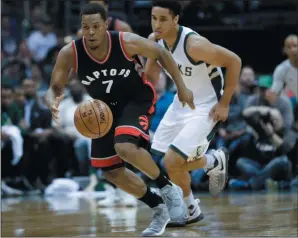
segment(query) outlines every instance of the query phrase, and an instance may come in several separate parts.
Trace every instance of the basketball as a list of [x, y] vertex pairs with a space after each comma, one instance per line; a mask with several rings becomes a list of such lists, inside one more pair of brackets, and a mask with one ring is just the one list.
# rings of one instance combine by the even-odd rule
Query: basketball
[[93, 139], [99, 138], [105, 136], [110, 130], [113, 123], [113, 116], [111, 111], [108, 105], [102, 101], [95, 99], [90, 99], [92, 100], [85, 101], [79, 104], [74, 114], [74, 122], [77, 130], [84, 136]]

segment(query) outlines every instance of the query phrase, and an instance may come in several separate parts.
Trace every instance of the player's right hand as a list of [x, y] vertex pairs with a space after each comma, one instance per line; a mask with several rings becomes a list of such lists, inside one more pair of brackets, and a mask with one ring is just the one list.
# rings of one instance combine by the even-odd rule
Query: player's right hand
[[59, 125], [59, 110], [58, 108], [60, 103], [64, 98], [64, 94], [60, 96], [55, 98], [52, 102], [49, 103], [49, 105], [53, 119], [57, 125], [58, 123]]
[[192, 91], [185, 87], [185, 88], [178, 90], [177, 94], [179, 99], [183, 106], [185, 106], [185, 104], [188, 104], [191, 109], [194, 110], [195, 108], [193, 95]]

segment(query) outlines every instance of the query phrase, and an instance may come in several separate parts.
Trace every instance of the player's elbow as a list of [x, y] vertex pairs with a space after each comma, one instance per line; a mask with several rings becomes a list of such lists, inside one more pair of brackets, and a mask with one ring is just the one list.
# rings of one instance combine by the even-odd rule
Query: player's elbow
[[229, 55], [226, 59], [226, 65], [227, 69], [229, 67], [233, 67], [233, 68], [237, 67], [237, 68], [241, 69], [242, 61], [241, 59], [237, 54], [233, 53]]
[[232, 61], [231, 59], [231, 63], [235, 68], [239, 69], [239, 73], [240, 72], [242, 65], [242, 61], [240, 57], [236, 54], [233, 54]]
[[[242, 64], [241, 58], [237, 55], [233, 53], [230, 57], [227, 57], [224, 67], [228, 70], [232, 72], [236, 75], [240, 75]], [[237, 79], [238, 81], [238, 76]]]
[[239, 64], [240, 68], [242, 67], [242, 60], [241, 59], [237, 54], [235, 58], [237, 58], [234, 60], [238, 63], [236, 64]]

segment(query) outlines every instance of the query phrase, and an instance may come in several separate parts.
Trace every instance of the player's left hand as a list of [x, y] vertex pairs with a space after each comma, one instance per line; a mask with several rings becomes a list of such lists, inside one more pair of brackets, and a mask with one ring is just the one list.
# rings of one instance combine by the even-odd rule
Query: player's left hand
[[215, 121], [226, 121], [227, 118], [229, 113], [229, 105], [221, 104], [223, 103], [218, 102], [211, 110], [209, 114], [209, 117]]

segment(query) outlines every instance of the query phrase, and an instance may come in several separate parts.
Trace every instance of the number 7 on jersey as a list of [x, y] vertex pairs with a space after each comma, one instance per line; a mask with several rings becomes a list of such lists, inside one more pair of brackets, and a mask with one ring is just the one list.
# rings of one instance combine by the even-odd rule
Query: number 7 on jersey
[[113, 80], [105, 80], [107, 81], [102, 81], [102, 84], [108, 84], [107, 88], [106, 89], [106, 93], [110, 93], [113, 82]]

